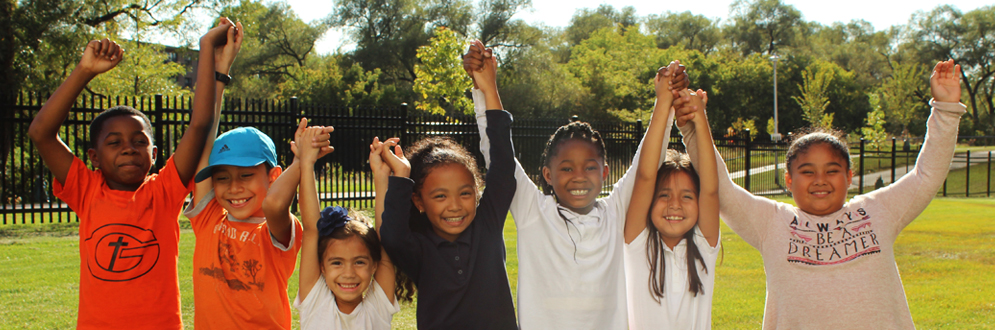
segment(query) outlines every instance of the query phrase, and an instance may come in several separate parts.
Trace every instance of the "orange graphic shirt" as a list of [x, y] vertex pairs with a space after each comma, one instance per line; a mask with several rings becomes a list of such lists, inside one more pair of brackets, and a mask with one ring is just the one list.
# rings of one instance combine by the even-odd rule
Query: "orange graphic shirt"
[[194, 327], [198, 329], [291, 329], [291, 312], [287, 289], [289, 279], [294, 271], [302, 237], [302, 226], [297, 219], [293, 218], [290, 246], [284, 246], [272, 237], [264, 218], [241, 220], [229, 217], [227, 211], [217, 203], [213, 190], [196, 205], [188, 206], [184, 213], [190, 220], [197, 239], [193, 262], [194, 301], [195, 305]]
[[143, 184], [135, 192], [111, 190], [100, 171], [89, 170], [82, 160], [75, 158], [64, 183], [55, 180], [53, 186], [54, 194], [68, 205], [80, 218], [79, 232], [80, 270], [79, 303], [77, 329], [182, 329], [180, 297], [177, 270], [179, 231], [177, 219], [190, 188], [181, 181], [171, 157], [159, 173], [147, 176]]

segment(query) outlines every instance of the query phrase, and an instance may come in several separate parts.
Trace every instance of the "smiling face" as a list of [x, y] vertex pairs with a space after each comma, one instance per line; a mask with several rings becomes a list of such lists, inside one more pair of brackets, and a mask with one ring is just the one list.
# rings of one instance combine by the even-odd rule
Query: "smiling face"
[[653, 205], [650, 212], [650, 220], [659, 233], [661, 238], [668, 247], [672, 248], [677, 245], [687, 232], [693, 229], [698, 220], [698, 193], [694, 182], [687, 172], [681, 171], [675, 171], [668, 177], [660, 177], [656, 187]]
[[607, 178], [608, 168], [602, 157], [598, 155], [598, 151], [593, 143], [576, 139], [561, 141], [557, 153], [550, 158], [547, 164], [542, 170], [543, 176], [546, 181], [553, 189], [559, 203], [570, 210], [582, 214], [586, 214], [592, 210], [595, 201], [601, 191], [603, 183]]
[[826, 215], [836, 212], [842, 208], [847, 197], [847, 191], [852, 181], [853, 172], [847, 168], [848, 160], [842, 158], [828, 145], [823, 142], [809, 146], [807, 150], [798, 154], [785, 176], [785, 180], [796, 204], [801, 210], [814, 215]]
[[333, 293], [340, 311], [350, 314], [363, 299], [363, 294], [371, 284], [372, 277], [376, 270], [376, 264], [373, 260], [368, 248], [360, 237], [355, 234], [343, 239], [329, 239], [321, 260], [321, 272], [327, 286]]
[[419, 190], [413, 193], [412, 200], [417, 208], [426, 215], [435, 233], [446, 240], [453, 241], [468, 227], [475, 217], [478, 192], [473, 175], [464, 165], [456, 163], [449, 163], [436, 166], [430, 169], [428, 174], [424, 178]]
[[148, 172], [155, 160], [154, 156], [156, 149], [151, 143], [150, 133], [146, 130], [141, 118], [134, 115], [119, 115], [107, 119], [103, 123], [95, 147], [87, 151], [91, 163], [102, 172], [109, 187], [114, 190], [121, 190], [134, 191], [143, 183]]
[[242, 167], [227, 165], [221, 165], [213, 167], [212, 182], [215, 194], [215, 200], [236, 219], [246, 219], [252, 217], [264, 217], [265, 215], [262, 209], [262, 204], [267, 194], [269, 185], [280, 175], [281, 170], [278, 166], [267, 171], [264, 163], [253, 167]]

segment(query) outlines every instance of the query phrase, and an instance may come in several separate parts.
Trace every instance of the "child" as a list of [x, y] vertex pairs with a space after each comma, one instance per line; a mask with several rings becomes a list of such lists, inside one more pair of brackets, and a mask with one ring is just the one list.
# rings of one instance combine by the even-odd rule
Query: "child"
[[[325, 154], [317, 149], [298, 144], [301, 165], [300, 202], [304, 227], [304, 236], [299, 275], [299, 290], [294, 306], [300, 310], [301, 329], [363, 329], [390, 330], [392, 315], [399, 311], [400, 307], [394, 296], [395, 279], [393, 265], [382, 250], [377, 232], [361, 219], [348, 216], [346, 210], [340, 207], [328, 207], [319, 213], [319, 202], [315, 185], [314, 162]], [[309, 141], [322, 130], [309, 127], [302, 136], [303, 141]], [[382, 163], [374, 163], [374, 157], [380, 161], [380, 147], [371, 146], [371, 166], [376, 167]], [[376, 209], [383, 211], [382, 193], [377, 195]]]
[[[523, 329], [623, 329], [627, 328], [623, 257], [623, 218], [629, 203], [635, 176], [627, 172], [616, 184], [608, 198], [597, 199], [608, 174], [604, 145], [600, 135], [586, 123], [575, 122], [561, 127], [550, 137], [543, 154], [543, 193], [535, 186], [516, 160], [514, 169], [517, 186], [510, 210], [518, 229], [519, 272], [518, 293], [519, 322]], [[475, 65], [484, 53], [485, 63], [494, 59], [480, 42], [476, 40], [464, 60], [464, 67], [473, 73], [478, 70]], [[480, 132], [488, 131], [491, 123], [482, 120], [481, 104], [491, 98], [475, 88], [473, 94]], [[481, 135], [481, 151], [486, 155], [491, 146], [487, 136]], [[684, 77], [673, 77], [677, 82], [671, 88], [682, 89], [686, 82]], [[492, 171], [499, 165], [485, 158]], [[670, 136], [670, 125], [666, 125], [664, 136]], [[659, 150], [666, 150], [666, 140], [662, 140]], [[675, 63], [670, 72], [678, 72]], [[637, 151], [633, 163], [640, 159]], [[673, 121], [668, 115], [664, 122]]]
[[[722, 218], [738, 234], [762, 254], [767, 278], [767, 296], [763, 325], [765, 329], [830, 328], [864, 329], [913, 329], [914, 326], [896, 265], [894, 244], [898, 233], [923, 211], [943, 182], [953, 155], [960, 116], [967, 110], [960, 102], [960, 68], [951, 60], [936, 64], [930, 79], [933, 111], [927, 122], [927, 135], [913, 170], [891, 185], [846, 201], [847, 191], [852, 179], [851, 162], [845, 140], [833, 134], [818, 132], [803, 135], [792, 141], [786, 156], [787, 169], [785, 179], [797, 207], [753, 195], [733, 183], [718, 151], [714, 153], [718, 168]], [[695, 152], [697, 126], [681, 125], [692, 161], [696, 163], [708, 155]]]
[[390, 153], [397, 140], [388, 140], [382, 153], [394, 175], [390, 179], [385, 201], [390, 207], [383, 212], [384, 223], [381, 234], [384, 247], [398, 267], [406, 273], [418, 287], [417, 323], [419, 329], [517, 329], [513, 301], [506, 269], [506, 252], [503, 237], [504, 224], [515, 188], [513, 149], [510, 132], [511, 116], [504, 109], [497, 94], [494, 62], [485, 64], [483, 71], [475, 74], [478, 83], [488, 96], [488, 109], [485, 116], [490, 125], [486, 132], [494, 144], [489, 156], [495, 164], [488, 172], [483, 196], [479, 194], [480, 181], [475, 160], [466, 150], [448, 138], [433, 137], [421, 140], [407, 150], [407, 158], [399, 152]]
[[[214, 139], [218, 126], [216, 119], [208, 139], [208, 146], [201, 157], [193, 199], [184, 213], [191, 221], [191, 225], [197, 238], [193, 264], [194, 301], [196, 310], [194, 321], [196, 328], [248, 328], [291, 329], [290, 303], [286, 292], [289, 279], [294, 271], [298, 251], [301, 245], [301, 225], [289, 211], [300, 176], [300, 167], [296, 158], [285, 172], [277, 165], [275, 148], [272, 140], [258, 129], [242, 127], [231, 130]], [[327, 145], [327, 133], [315, 138], [313, 143], [330, 151]], [[236, 31], [229, 32], [239, 46], [242, 39], [241, 24]], [[300, 122], [296, 135], [301, 135], [308, 123], [305, 119]], [[215, 114], [220, 118], [220, 101]]]
[[[55, 177], [54, 194], [68, 204], [80, 218], [80, 277], [77, 328], [182, 329], [177, 268], [179, 229], [177, 219], [189, 190], [187, 185], [194, 176], [198, 160], [211, 124], [214, 83], [197, 85], [190, 123], [175, 152], [158, 174], [148, 174], [157, 154], [150, 122], [144, 114], [130, 107], [120, 106], [105, 110], [92, 121], [90, 127], [91, 148], [86, 152], [95, 170], [90, 170], [60, 139], [59, 130], [77, 96], [92, 78], [113, 68], [122, 60], [124, 51], [113, 41], [105, 40], [89, 42], [78, 65], [44, 105], [32, 122], [29, 133], [46, 165]], [[218, 26], [208, 31], [200, 40], [198, 79], [203, 82], [214, 81], [215, 47], [225, 44], [230, 22], [223, 20]]]
[[[636, 174], [632, 196], [627, 213], [624, 233], [626, 245], [624, 253], [629, 325], [629, 329], [710, 329], [715, 264], [719, 251], [719, 226], [718, 187], [715, 161], [699, 163], [700, 177], [686, 155], [668, 149], [666, 162], [657, 170], [656, 166], [660, 158], [659, 144], [664, 140], [664, 126], [671, 122], [651, 121], [647, 132]], [[662, 115], [670, 110], [673, 95], [665, 89], [668, 85], [659, 74], [655, 80], [657, 95], [654, 116]], [[713, 144], [705, 115], [698, 115], [692, 123], [704, 133], [698, 135], [700, 145], [709, 146]], [[700, 96], [681, 91], [681, 96], [687, 98], [697, 107], [702, 107]]]

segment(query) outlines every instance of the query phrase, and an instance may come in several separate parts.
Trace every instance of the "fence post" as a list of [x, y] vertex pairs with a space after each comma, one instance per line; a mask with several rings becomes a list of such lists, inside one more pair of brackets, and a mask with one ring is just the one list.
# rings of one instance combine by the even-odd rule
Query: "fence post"
[[971, 152], [969, 149], [966, 153], [966, 165], [965, 192], [965, 197], [970, 197], [970, 178]]
[[401, 123], [400, 127], [401, 133], [400, 135], [402, 143], [413, 144], [410, 142], [406, 142], [408, 137], [408, 103], [401, 103], [400, 107], [401, 113]]
[[987, 165], [988, 169], [987, 171], [986, 190], [986, 195], [987, 197], [991, 197], [991, 167], [992, 155], [992, 151], [988, 151], [988, 160]]
[[750, 180], [751, 158], [751, 152], [752, 140], [749, 129], [744, 129], [745, 133], [745, 157], [744, 161], [745, 165], [744, 187], [747, 191], [751, 191], [750, 188]]
[[860, 182], [857, 186], [857, 194], [859, 195], [864, 193], [864, 145], [868, 142], [864, 138], [860, 138], [860, 165], [858, 175], [860, 175]]
[[[636, 126], [636, 143], [638, 147], [639, 140], [640, 141], [641, 141], [643, 137], [644, 133], [642, 120], [641, 119], [637, 119]], [[666, 135], [665, 139], [669, 142], [670, 137]]]
[[896, 152], [895, 147], [897, 146], [895, 143], [895, 138], [893, 135], [891, 138], [891, 183], [895, 183], [895, 154]]
[[[300, 118], [301, 115], [298, 109], [298, 99], [296, 96], [292, 96], [289, 100], [290, 113], [296, 118], [298, 118]], [[298, 213], [298, 206], [299, 202], [297, 199], [296, 193], [294, 196], [294, 200], [291, 204], [290, 213]], [[295, 133], [291, 133], [291, 140], [293, 140]], [[321, 205], [321, 200], [319, 196], [319, 209]], [[300, 120], [298, 119], [298, 124]], [[314, 170], [314, 168], [311, 169]]]
[[[163, 94], [154, 94], [154, 103], [153, 116], [155, 119], [154, 126], [155, 142], [163, 145], [163, 148], [157, 148], [158, 151], [155, 164], [156, 172], [163, 167], [167, 157], [164, 157], [162, 154], [168, 151], [165, 148], [166, 145], [164, 139], [164, 124], [166, 117], [163, 107]], [[175, 151], [175, 145], [171, 148]]]

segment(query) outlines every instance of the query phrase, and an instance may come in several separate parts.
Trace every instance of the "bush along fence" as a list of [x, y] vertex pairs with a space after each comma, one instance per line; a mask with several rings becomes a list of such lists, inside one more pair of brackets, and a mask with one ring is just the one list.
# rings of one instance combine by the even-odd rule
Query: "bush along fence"
[[[339, 205], [356, 208], [372, 208], [374, 198], [372, 178], [368, 165], [369, 145], [373, 138], [400, 137], [402, 147], [427, 136], [447, 135], [475, 154], [482, 171], [484, 166], [480, 151], [476, 120], [472, 115], [439, 115], [410, 111], [406, 104], [395, 105], [346, 107], [303, 103], [294, 98], [276, 101], [225, 99], [219, 132], [243, 126], [256, 127], [274, 139], [280, 164], [288, 167], [294, 157], [289, 147], [299, 118], [308, 117], [312, 125], [330, 125], [335, 127], [330, 140], [336, 151], [320, 160], [316, 167], [319, 197], [323, 205]], [[3, 118], [0, 151], [0, 218], [0, 224], [77, 222], [76, 215], [51, 194], [52, 178], [27, 135], [27, 128], [45, 100], [36, 94], [22, 94], [15, 98], [0, 102], [0, 114]], [[128, 105], [144, 112], [151, 120], [158, 152], [152, 172], [157, 172], [173, 152], [190, 118], [191, 99], [156, 95], [142, 98], [112, 98], [89, 96], [79, 98], [60, 130], [61, 137], [77, 157], [87, 161], [86, 151], [89, 147], [88, 124], [103, 109], [119, 105]], [[756, 194], [767, 195], [783, 195], [787, 193], [783, 182], [785, 142], [752, 141], [747, 131], [742, 136], [716, 137], [716, 146], [724, 158], [733, 181]], [[855, 177], [851, 192], [862, 193], [893, 182], [913, 166], [921, 139], [902, 143], [893, 139], [882, 143], [855, 142], [852, 147], [855, 174], [864, 173]], [[535, 183], [541, 180], [541, 154], [550, 135], [560, 126], [578, 118], [517, 118], [513, 124], [513, 139], [517, 158]], [[590, 122], [603, 136], [610, 173], [602, 193], [606, 195], [630, 165], [645, 128], [642, 122]], [[958, 152], [944, 188], [940, 193], [945, 196], [991, 196], [991, 151], [976, 150], [971, 152]], [[962, 144], [995, 146], [995, 137], [961, 137]], [[672, 148], [683, 149], [676, 127], [669, 141]]]

